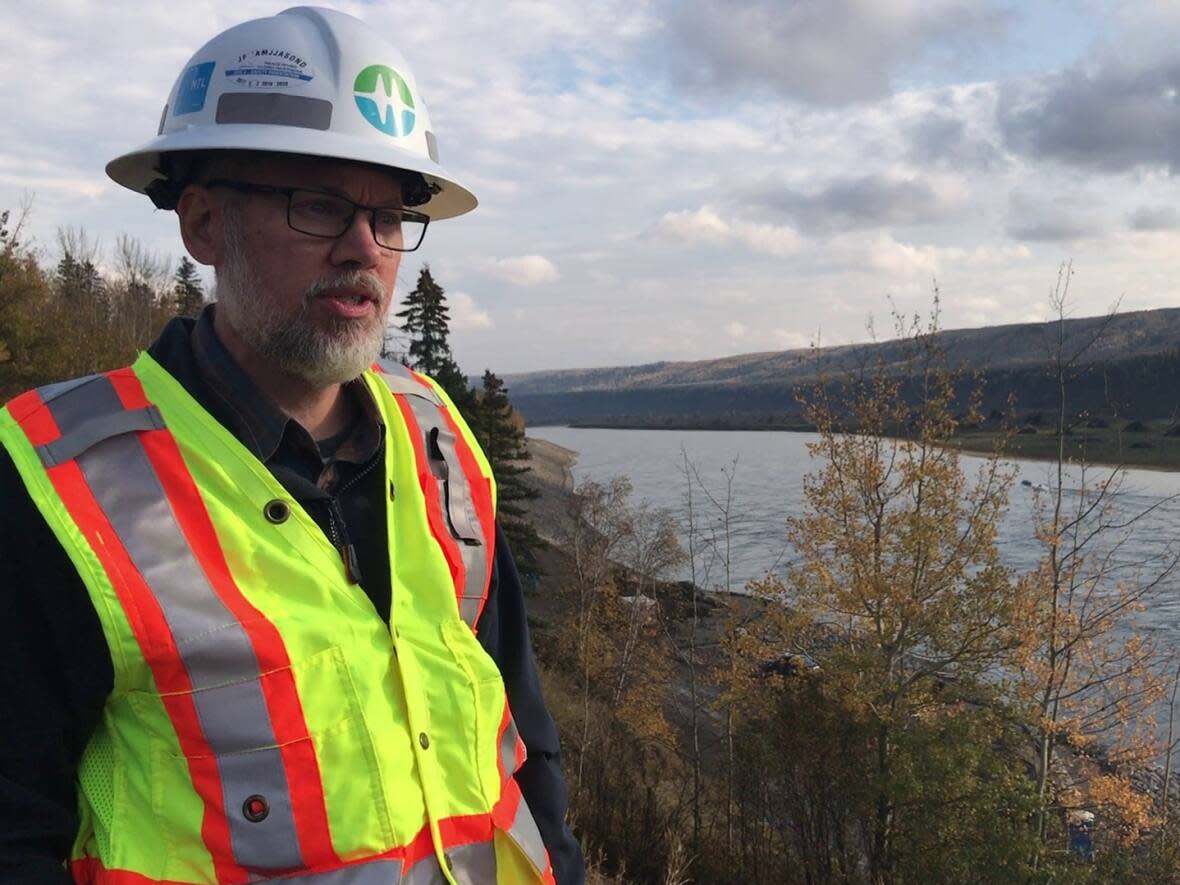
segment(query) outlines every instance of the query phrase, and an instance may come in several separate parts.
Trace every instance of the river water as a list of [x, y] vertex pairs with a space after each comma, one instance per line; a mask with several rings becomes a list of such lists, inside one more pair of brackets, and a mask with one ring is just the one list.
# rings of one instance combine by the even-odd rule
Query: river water
[[[730, 589], [740, 590], [748, 581], [780, 570], [791, 557], [784, 537], [787, 517], [802, 513], [802, 477], [822, 466], [811, 458], [805, 446], [817, 438], [812, 434], [785, 432], [620, 430], [537, 427], [527, 433], [578, 452], [573, 471], [575, 483], [627, 475], [633, 483], [635, 500], [666, 508], [684, 521], [689, 484], [684, 469], [685, 455], [694, 469], [693, 506], [695, 524], [721, 527], [721, 511], [705, 497], [706, 488], [719, 503], [728, 495], [731, 548]], [[1125, 527], [1106, 532], [1103, 547], [1121, 567], [1120, 580], [1145, 581], [1160, 573], [1161, 563], [1180, 550], [1180, 472], [1129, 470], [1122, 474], [1117, 493], [1111, 496], [1115, 522], [1139, 517]], [[1004, 564], [1021, 571], [1031, 568], [1042, 554], [1035, 537], [1036, 512], [1049, 496], [1037, 486], [1055, 486], [1054, 467], [1044, 462], [1014, 461], [1017, 474], [1000, 528], [999, 543]], [[1163, 650], [1180, 647], [1180, 575], [1177, 571], [1163, 580], [1135, 629], [1153, 634]], [[1064, 480], [1066, 506], [1083, 504], [1083, 478], [1076, 470]], [[1109, 468], [1090, 467], [1085, 478], [1091, 487], [1112, 474]], [[715, 567], [701, 583], [705, 587], [722, 586], [721, 571]], [[970, 476], [983, 464], [982, 459], [965, 455], [961, 462]]]

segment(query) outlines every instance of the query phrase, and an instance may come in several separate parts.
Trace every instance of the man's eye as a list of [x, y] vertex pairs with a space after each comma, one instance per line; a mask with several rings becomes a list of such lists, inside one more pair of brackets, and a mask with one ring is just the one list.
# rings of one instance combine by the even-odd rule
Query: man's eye
[[379, 226], [386, 227], [396, 227], [400, 225], [402, 218], [400, 211], [391, 210], [383, 211], [376, 211], [376, 222]]
[[339, 201], [319, 198], [308, 198], [297, 200], [294, 207], [297, 212], [327, 218], [338, 218], [349, 214], [349, 207]]

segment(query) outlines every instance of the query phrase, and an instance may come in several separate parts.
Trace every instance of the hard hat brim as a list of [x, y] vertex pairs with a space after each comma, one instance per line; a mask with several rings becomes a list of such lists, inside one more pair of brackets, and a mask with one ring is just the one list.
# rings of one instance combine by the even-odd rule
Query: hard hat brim
[[391, 145], [375, 144], [372, 139], [328, 131], [312, 131], [291, 127], [291, 136], [276, 148], [275, 125], [240, 124], [205, 127], [162, 135], [144, 145], [109, 162], [106, 167], [107, 175], [117, 183], [139, 193], [146, 193], [149, 183], [162, 177], [159, 170], [161, 155], [174, 152], [217, 150], [240, 150], [322, 157], [370, 164], [419, 173], [442, 189], [426, 203], [413, 207], [435, 220], [452, 218], [473, 210], [479, 204], [474, 194], [436, 163], [417, 154]]

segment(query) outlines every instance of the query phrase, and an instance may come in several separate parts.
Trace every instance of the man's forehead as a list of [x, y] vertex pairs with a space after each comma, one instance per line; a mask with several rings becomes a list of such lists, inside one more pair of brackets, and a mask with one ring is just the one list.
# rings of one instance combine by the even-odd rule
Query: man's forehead
[[402, 178], [396, 170], [357, 162], [331, 158], [289, 154], [242, 152], [227, 158], [230, 168], [227, 172], [261, 183], [348, 190], [359, 189], [378, 193], [383, 198], [400, 198], [402, 191]]

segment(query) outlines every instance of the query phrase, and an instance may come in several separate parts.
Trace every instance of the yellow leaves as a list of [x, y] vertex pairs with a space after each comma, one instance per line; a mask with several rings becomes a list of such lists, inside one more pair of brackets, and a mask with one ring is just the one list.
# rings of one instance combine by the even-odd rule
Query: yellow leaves
[[[802, 402], [821, 439], [811, 450], [824, 459], [821, 469], [804, 482], [805, 513], [789, 521], [788, 535], [797, 555], [788, 576], [789, 603], [812, 619], [846, 632], [862, 651], [847, 663], [858, 673], [857, 689], [871, 693], [864, 701], [875, 710], [906, 708], [941, 667], [976, 674], [993, 666], [1012, 644], [1007, 625], [1018, 594], [995, 549], [998, 519], [1005, 506], [1012, 473], [993, 462], [970, 483], [955, 452], [946, 445], [957, 425], [954, 415], [956, 373], [947, 370], [932, 338], [918, 336], [899, 345], [911, 362], [861, 370], [830, 386], [819, 385]], [[835, 684], [840, 678], [830, 670], [825, 676]]]
[[1153, 814], [1152, 797], [1137, 788], [1127, 776], [1115, 774], [1095, 773], [1078, 786], [1063, 792], [1061, 799], [1064, 809], [1091, 811], [1099, 816], [1103, 832], [1112, 835], [1120, 844], [1131, 845], [1138, 841], [1147, 830], [1157, 822]]

